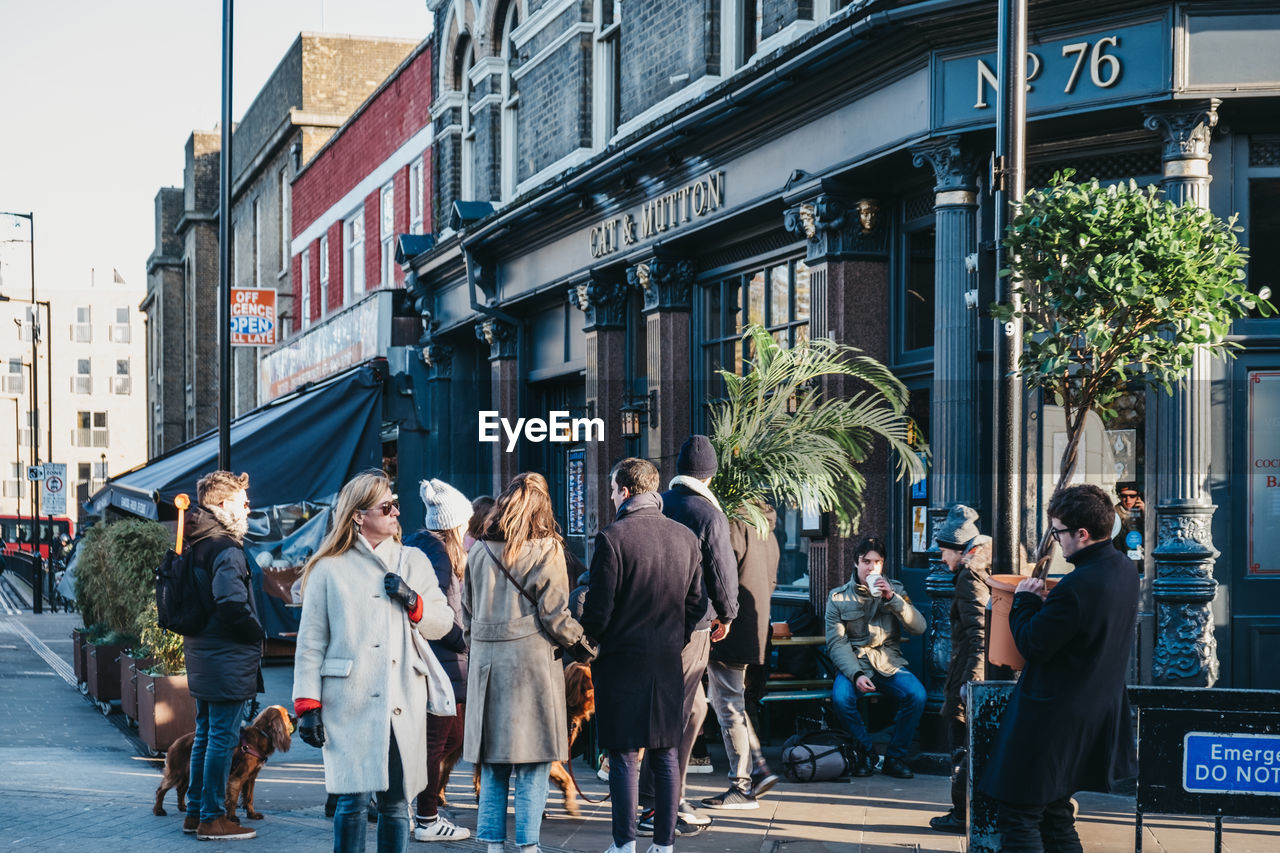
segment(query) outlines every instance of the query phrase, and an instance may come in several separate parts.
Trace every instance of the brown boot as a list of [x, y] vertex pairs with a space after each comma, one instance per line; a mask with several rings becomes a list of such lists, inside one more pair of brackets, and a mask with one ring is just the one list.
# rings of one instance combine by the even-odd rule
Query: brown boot
[[243, 828], [227, 819], [224, 815], [220, 815], [213, 821], [200, 823], [196, 832], [198, 840], [207, 841], [225, 841], [249, 839], [256, 837], [256, 830]]
[[188, 810], [184, 819], [183, 826], [183, 833], [192, 834], [196, 833], [200, 822], [200, 814], [198, 810]]

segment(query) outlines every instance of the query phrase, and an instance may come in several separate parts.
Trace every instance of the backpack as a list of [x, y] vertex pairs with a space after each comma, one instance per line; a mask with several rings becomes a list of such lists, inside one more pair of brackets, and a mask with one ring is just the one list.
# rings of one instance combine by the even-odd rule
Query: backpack
[[155, 572], [155, 590], [157, 610], [157, 620], [160, 627], [183, 636], [199, 634], [208, 624], [214, 612], [214, 606], [211, 585], [205, 573], [196, 566], [192, 549], [185, 549], [181, 555], [170, 549]]
[[845, 733], [829, 729], [821, 729], [800, 733], [788, 738], [782, 749], [782, 761], [783, 773], [790, 782], [811, 782], [832, 781], [851, 772], [857, 760], [858, 747], [851, 737]]

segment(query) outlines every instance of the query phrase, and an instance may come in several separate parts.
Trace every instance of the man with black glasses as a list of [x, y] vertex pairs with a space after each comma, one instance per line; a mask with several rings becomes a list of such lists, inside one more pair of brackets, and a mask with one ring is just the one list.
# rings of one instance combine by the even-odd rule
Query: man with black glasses
[[1063, 489], [1051, 499], [1048, 509], [1050, 532], [1074, 567], [1044, 598], [1045, 581], [1029, 577], [1018, 584], [1009, 619], [1016, 647], [1027, 661], [1005, 713], [979, 790], [1000, 802], [996, 820], [1004, 851], [1082, 851], [1075, 827], [1071, 796], [1078, 790], [1111, 791], [1117, 781], [1136, 775], [1136, 759], [1125, 681], [1135, 633], [1140, 584], [1129, 560], [1114, 549], [1110, 540], [1116, 512], [1107, 493], [1092, 484]]

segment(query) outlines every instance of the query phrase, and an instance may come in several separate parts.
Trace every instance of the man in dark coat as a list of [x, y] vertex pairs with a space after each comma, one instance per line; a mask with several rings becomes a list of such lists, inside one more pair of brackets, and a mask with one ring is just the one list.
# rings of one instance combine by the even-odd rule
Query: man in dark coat
[[204, 840], [234, 840], [256, 837], [256, 831], [240, 827], [225, 817], [225, 791], [233, 748], [237, 745], [241, 720], [246, 716], [248, 703], [261, 689], [260, 665], [264, 632], [257, 611], [246, 554], [242, 546], [249, 516], [248, 475], [215, 470], [196, 484], [199, 507], [186, 514], [186, 545], [198, 577], [209, 580], [215, 611], [203, 630], [183, 637], [189, 691], [196, 702], [196, 732], [191, 751], [189, 790], [193, 792], [182, 830]]
[[937, 831], [963, 833], [967, 825], [967, 796], [968, 768], [966, 715], [962, 691], [966, 682], [983, 680], [985, 676], [985, 622], [990, 589], [986, 582], [992, 560], [991, 537], [978, 534], [978, 512], [967, 506], [955, 503], [935, 534], [942, 560], [952, 574], [953, 592], [950, 613], [951, 658], [944, 690], [942, 717], [947, 722], [952, 761], [952, 808], [948, 813], [931, 819], [930, 826]]
[[1062, 491], [1051, 500], [1048, 509], [1051, 532], [1074, 567], [1042, 601], [1043, 580], [1027, 578], [1017, 586], [1009, 620], [1016, 646], [1027, 662], [1005, 713], [979, 790], [1000, 802], [996, 820], [1004, 851], [1082, 851], [1075, 829], [1071, 795], [1079, 790], [1110, 791], [1118, 780], [1136, 775], [1136, 758], [1125, 680], [1134, 640], [1140, 587], [1131, 562], [1110, 544], [1114, 513], [1108, 494], [1094, 485], [1080, 485]]
[[[722, 641], [730, 632], [730, 624], [738, 614], [738, 582], [737, 563], [730, 540], [728, 520], [708, 486], [718, 467], [716, 453], [707, 436], [696, 434], [688, 437], [681, 447], [677, 460], [677, 476], [672, 479], [669, 490], [662, 493], [662, 511], [665, 516], [683, 525], [695, 534], [699, 542], [701, 577], [709, 602], [682, 652], [684, 714], [683, 731], [679, 754], [681, 834], [692, 832], [709, 824], [710, 819], [697, 813], [684, 797], [685, 780], [692, 750], [706, 717], [708, 700], [703, 685], [712, 644]], [[653, 780], [646, 760], [641, 767], [640, 800], [647, 805], [653, 800]], [[654, 817], [646, 813], [641, 819], [641, 830], [648, 831]]]
[[778, 777], [769, 770], [747, 712], [745, 695], [747, 666], [764, 664], [770, 625], [770, 600], [776, 581], [781, 550], [773, 529], [776, 523], [776, 511], [766, 503], [756, 507], [765, 515], [768, 530], [763, 535], [738, 517], [729, 522], [730, 540], [736, 560], [738, 573], [738, 612], [732, 631], [712, 647], [708, 669], [711, 704], [718, 718], [729, 763], [730, 787], [727, 792], [702, 800], [704, 807], [715, 809], [758, 809], [757, 799], [777, 783]]
[[618, 463], [610, 474], [611, 497], [617, 510], [615, 521], [597, 534], [581, 623], [587, 636], [598, 642], [600, 651], [593, 666], [599, 743], [609, 752], [613, 850], [633, 848], [637, 832], [638, 778], [638, 750], [645, 749], [655, 776], [653, 844], [663, 853], [672, 850], [680, 789], [678, 754], [684, 726], [681, 651], [697, 623], [703, 618], [707, 606], [700, 573], [699, 541], [686, 527], [663, 516], [657, 469], [645, 459], [627, 458]]

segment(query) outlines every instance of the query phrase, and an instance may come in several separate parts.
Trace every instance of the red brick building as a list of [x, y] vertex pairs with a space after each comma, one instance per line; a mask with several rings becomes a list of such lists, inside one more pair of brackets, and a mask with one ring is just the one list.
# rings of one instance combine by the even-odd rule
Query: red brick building
[[295, 333], [302, 333], [324, 318], [353, 305], [375, 290], [403, 286], [404, 274], [394, 261], [397, 235], [431, 233], [431, 148], [432, 52], [429, 39], [421, 43], [297, 174], [292, 185], [291, 275], [297, 319]]

